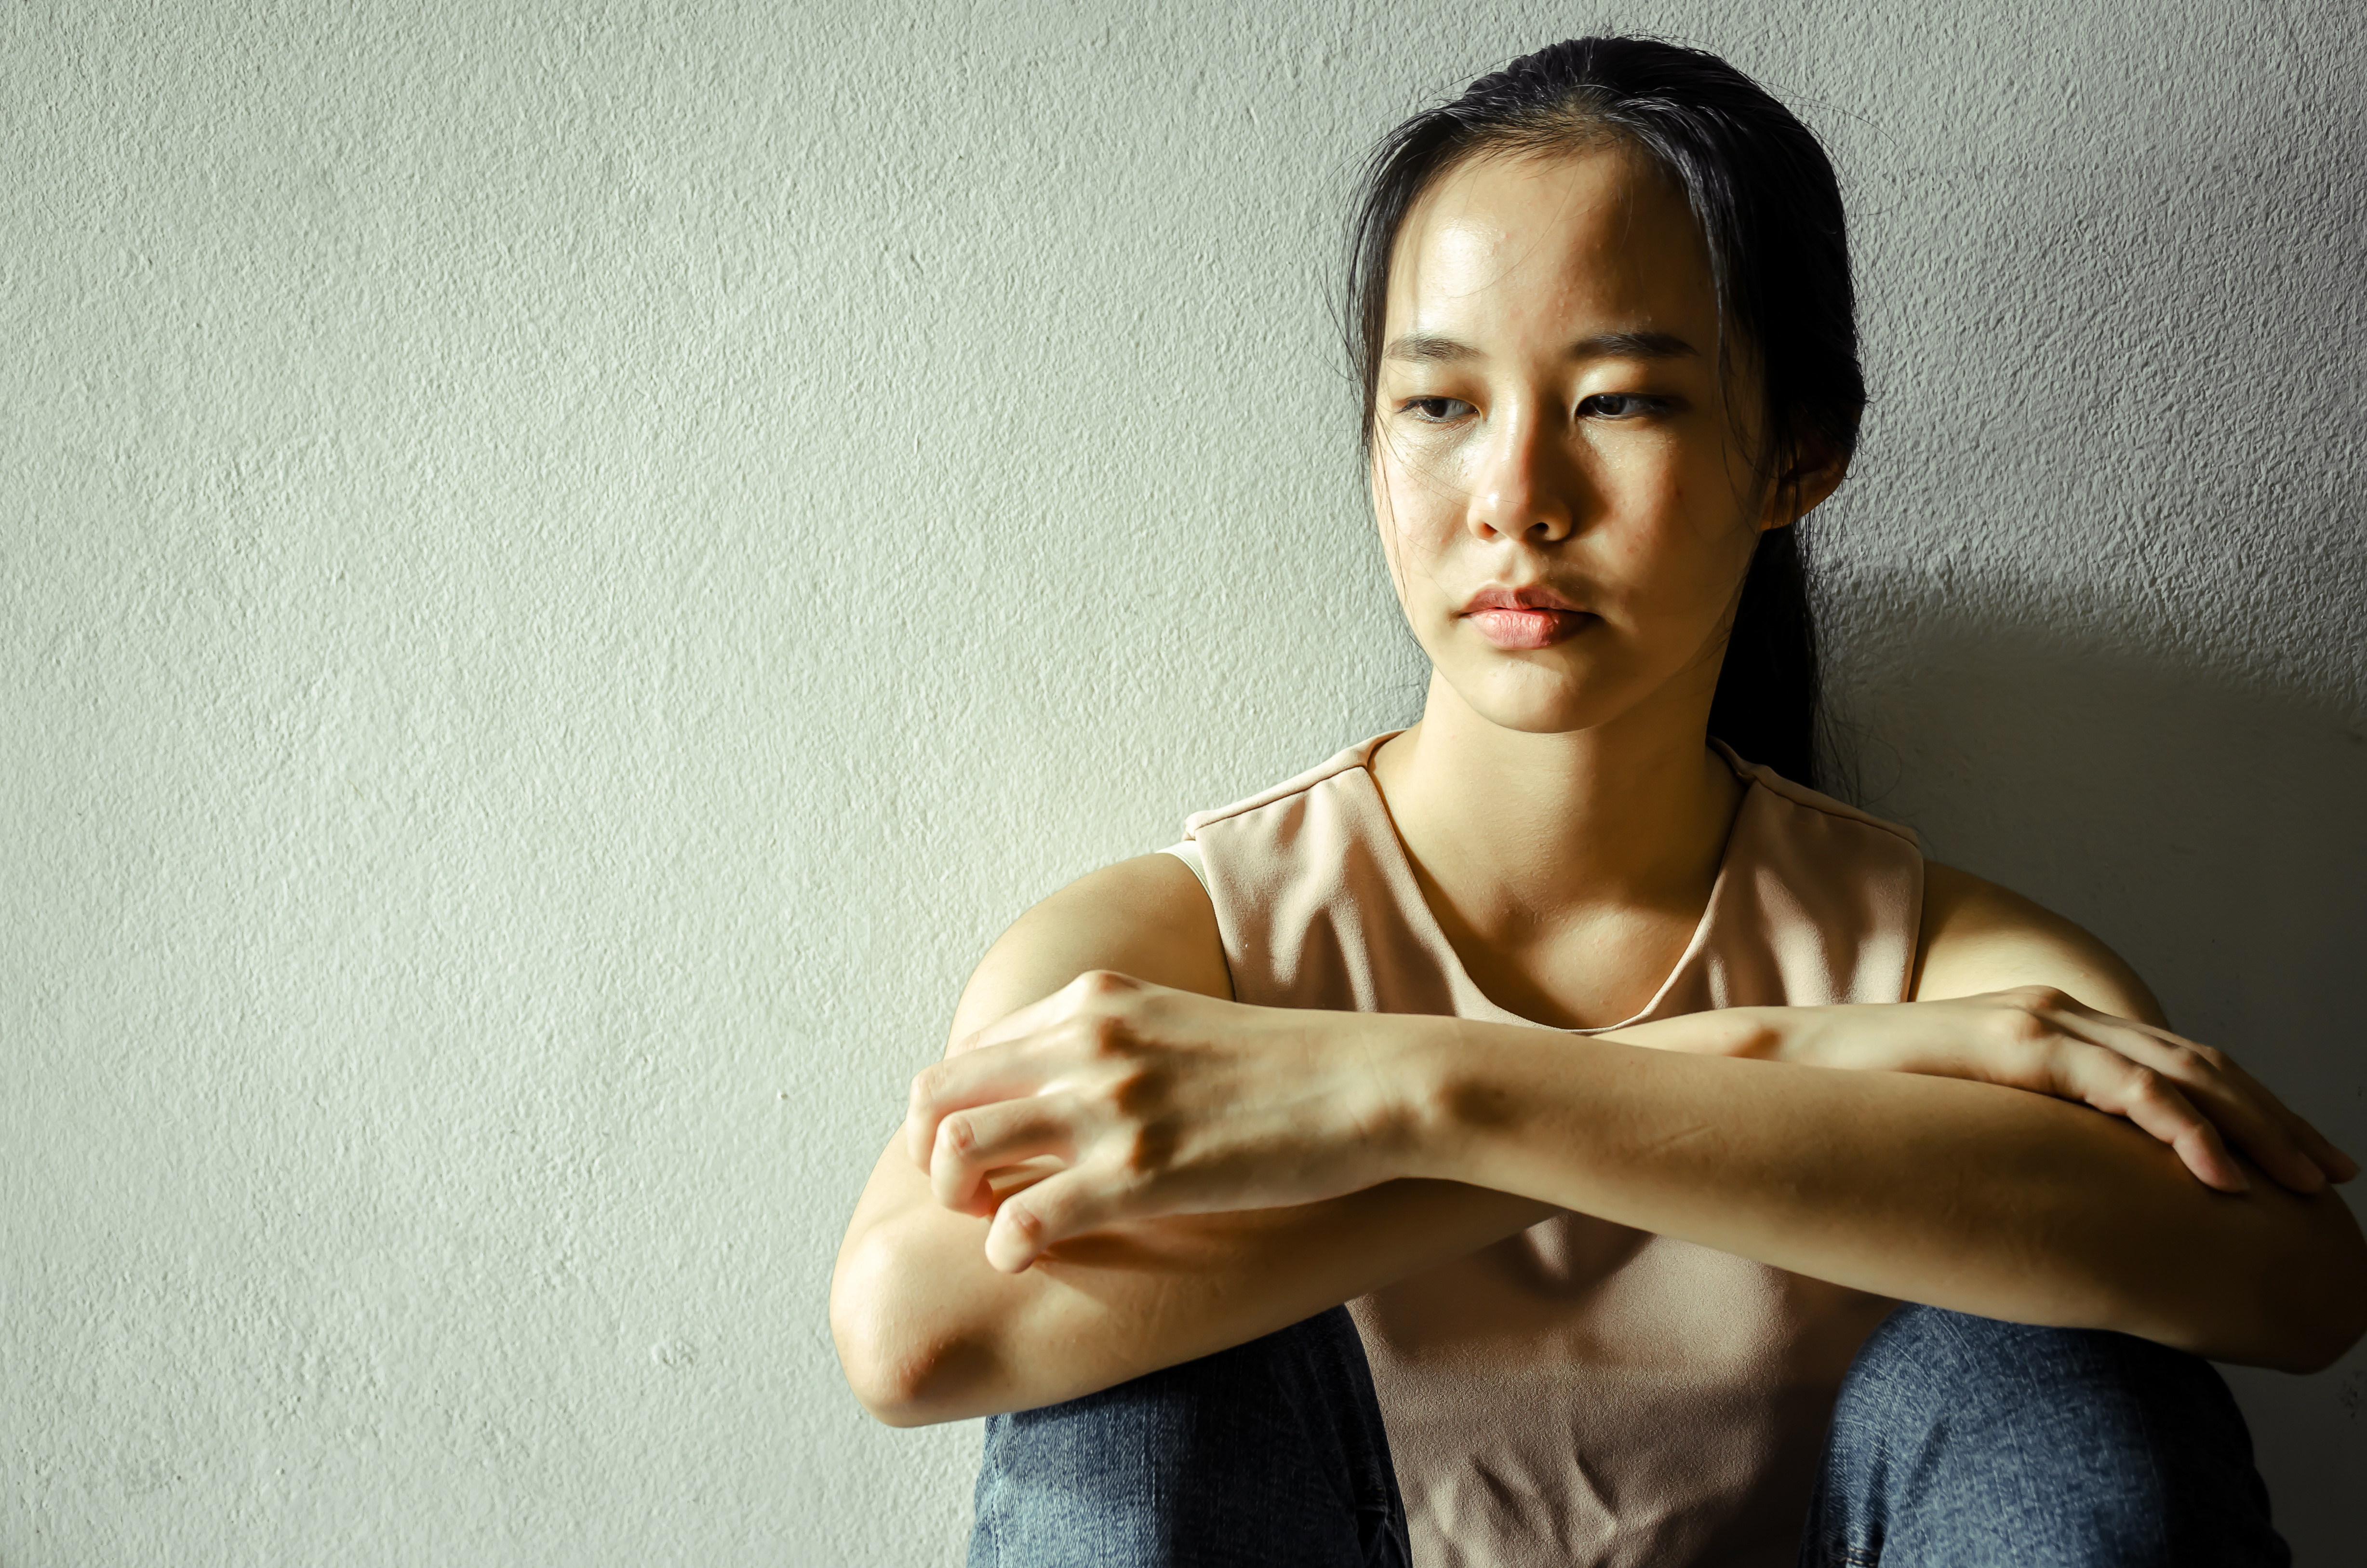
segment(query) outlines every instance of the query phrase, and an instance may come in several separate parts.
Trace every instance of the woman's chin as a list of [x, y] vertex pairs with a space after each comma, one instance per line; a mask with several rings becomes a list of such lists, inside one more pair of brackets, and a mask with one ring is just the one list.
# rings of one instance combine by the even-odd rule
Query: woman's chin
[[1615, 715], [1617, 704], [1606, 702], [1599, 682], [1580, 683], [1568, 673], [1529, 665], [1516, 669], [1499, 668], [1480, 673], [1478, 679], [1457, 680], [1450, 674], [1445, 682], [1473, 716], [1494, 727], [1523, 733], [1564, 733], [1596, 727]]

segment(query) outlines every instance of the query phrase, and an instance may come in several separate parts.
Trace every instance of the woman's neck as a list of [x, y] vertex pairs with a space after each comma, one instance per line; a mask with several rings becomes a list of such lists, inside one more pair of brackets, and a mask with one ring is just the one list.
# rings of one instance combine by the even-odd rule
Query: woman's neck
[[1434, 676], [1421, 722], [1380, 747], [1372, 768], [1396, 827], [1434, 901], [1442, 893], [1478, 936], [1512, 938], [1591, 913], [1618, 908], [1697, 915], [1706, 902], [1744, 786], [1704, 741], [1705, 716], [1685, 704], [1650, 704], [1596, 729], [1561, 734], [1511, 731], [1484, 720]]

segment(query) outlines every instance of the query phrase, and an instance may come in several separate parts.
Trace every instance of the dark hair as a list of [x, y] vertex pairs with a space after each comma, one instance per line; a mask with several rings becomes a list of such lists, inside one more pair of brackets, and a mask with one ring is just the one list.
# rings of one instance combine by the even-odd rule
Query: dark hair
[[[1556, 44], [1475, 81], [1459, 98], [1406, 119], [1375, 150], [1350, 233], [1345, 335], [1361, 401], [1361, 441], [1370, 454], [1391, 251], [1404, 218], [1429, 184], [1475, 154], [1571, 152], [1616, 139], [1645, 153], [1682, 190], [1706, 244], [1719, 323], [1718, 371], [1730, 378], [1736, 342], [1748, 348], [1761, 373], [1764, 439], [1750, 456], [1756, 481], [1782, 480], [1811, 448], [1844, 459], [1852, 451], [1866, 395], [1859, 362], [1844, 216], [1834, 172], [1818, 140], [1793, 114], [1743, 74], [1711, 54], [1652, 40], [1591, 37]], [[1815, 633], [1797, 524], [1762, 533], [1742, 587], [1713, 701], [1708, 728], [1744, 756], [1814, 788], [1821, 713]]]

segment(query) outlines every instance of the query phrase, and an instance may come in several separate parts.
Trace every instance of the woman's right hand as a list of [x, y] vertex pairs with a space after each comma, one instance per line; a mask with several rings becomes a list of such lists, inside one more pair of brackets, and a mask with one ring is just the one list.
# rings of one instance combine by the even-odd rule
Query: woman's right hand
[[1757, 1053], [1804, 1065], [1910, 1073], [1987, 1082], [2072, 1100], [2123, 1117], [2174, 1149], [2193, 1175], [2215, 1189], [2240, 1193], [2249, 1185], [2227, 1150], [2230, 1143], [2282, 1185], [2306, 1195], [2356, 1176], [2360, 1166], [2221, 1051], [2157, 1027], [2103, 1013], [2051, 986], [2027, 985], [1982, 994], [1942, 1000], [1776, 1009], [1777, 1026], [1761, 1038], [1772, 1043]]

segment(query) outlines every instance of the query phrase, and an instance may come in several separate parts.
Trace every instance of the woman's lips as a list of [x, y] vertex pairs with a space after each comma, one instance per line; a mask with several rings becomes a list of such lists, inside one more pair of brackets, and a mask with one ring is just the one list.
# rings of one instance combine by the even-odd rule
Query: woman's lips
[[1489, 642], [1506, 650], [1534, 650], [1552, 646], [1577, 634], [1598, 619], [1585, 611], [1538, 607], [1491, 607], [1467, 611], [1466, 617]]

